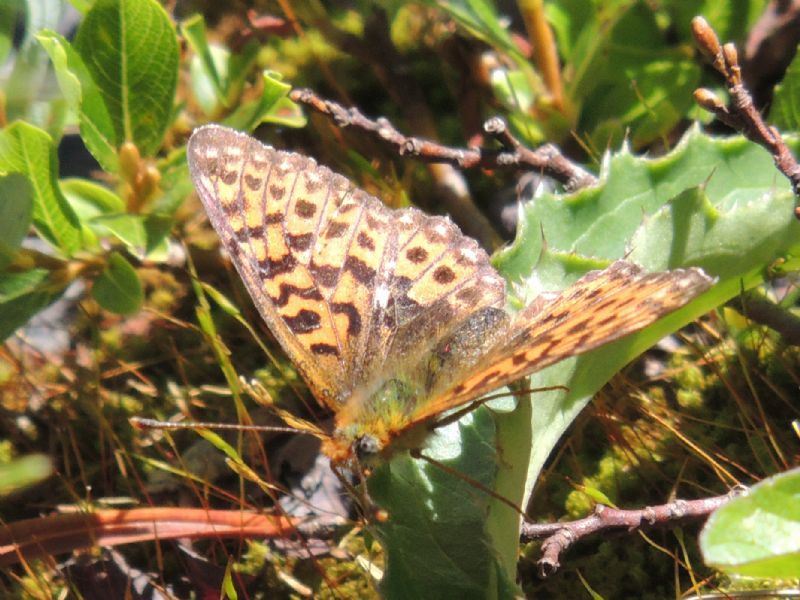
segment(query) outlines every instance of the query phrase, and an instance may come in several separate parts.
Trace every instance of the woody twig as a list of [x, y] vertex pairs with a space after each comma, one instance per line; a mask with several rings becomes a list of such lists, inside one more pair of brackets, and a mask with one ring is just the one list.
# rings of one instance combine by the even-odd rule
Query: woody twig
[[726, 305], [734, 309], [742, 315], [755, 322], [773, 329], [780, 335], [785, 343], [796, 346], [800, 346], [800, 318], [788, 309], [782, 307], [774, 302], [763, 292], [755, 288], [744, 292], [738, 296], [728, 301]]
[[597, 532], [618, 529], [633, 531], [648, 527], [671, 525], [688, 521], [703, 519], [735, 497], [744, 494], [745, 488], [736, 487], [729, 494], [697, 500], [684, 500], [680, 499], [661, 505], [629, 510], [613, 508], [603, 505], [597, 505], [593, 513], [585, 518], [567, 522], [537, 524], [533, 523], [523, 523], [520, 536], [522, 542], [526, 542], [543, 538], [541, 549], [543, 555], [537, 563], [540, 577], [546, 577], [556, 572], [560, 565], [560, 556], [578, 541]]
[[578, 189], [596, 183], [596, 178], [564, 157], [554, 145], [547, 144], [535, 150], [525, 147], [509, 130], [505, 122], [499, 117], [490, 118], [484, 125], [485, 132], [496, 139], [502, 147], [498, 149], [476, 148], [453, 148], [429, 140], [404, 135], [385, 118], [371, 119], [365, 116], [357, 108], [345, 108], [335, 102], [320, 97], [310, 90], [298, 89], [290, 92], [290, 98], [332, 119], [338, 127], [355, 127], [374, 136], [395, 148], [399, 155], [414, 158], [424, 162], [449, 164], [462, 169], [482, 168], [487, 169], [512, 169], [535, 170], [560, 182], [569, 190]]
[[[695, 90], [694, 97], [700, 106], [712, 113], [722, 122], [740, 132], [748, 139], [764, 147], [772, 156], [776, 166], [789, 180], [796, 196], [800, 196], [800, 166], [776, 128], [767, 125], [756, 108], [751, 95], [743, 83], [736, 47], [730, 43], [721, 45], [716, 33], [703, 17], [695, 17], [692, 22], [693, 35], [698, 46], [714, 67], [724, 78], [731, 99], [727, 106], [710, 90], [703, 88]], [[800, 219], [800, 206], [795, 211], [795, 215]]]

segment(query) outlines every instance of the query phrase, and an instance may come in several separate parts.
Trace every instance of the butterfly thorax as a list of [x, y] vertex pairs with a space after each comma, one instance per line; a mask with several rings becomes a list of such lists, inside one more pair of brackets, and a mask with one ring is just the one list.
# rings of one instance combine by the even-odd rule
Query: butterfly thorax
[[421, 423], [415, 422], [412, 415], [414, 407], [423, 391], [402, 379], [389, 379], [373, 391], [363, 388], [355, 390], [346, 403], [344, 409], [337, 414], [334, 431], [329, 439], [323, 442], [323, 451], [335, 463], [358, 462], [367, 466], [378, 459], [386, 460], [399, 451], [420, 447], [430, 430]]

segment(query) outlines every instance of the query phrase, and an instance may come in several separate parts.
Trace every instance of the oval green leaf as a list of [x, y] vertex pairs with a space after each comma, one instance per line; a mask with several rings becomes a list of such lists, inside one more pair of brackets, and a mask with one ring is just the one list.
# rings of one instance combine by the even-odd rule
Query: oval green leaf
[[103, 214], [124, 212], [126, 207], [123, 199], [109, 189], [90, 180], [75, 178], [60, 181], [61, 189], [81, 219], [85, 221]]
[[[43, 291], [35, 291], [30, 293], [16, 295], [11, 299], [4, 302], [0, 301], [0, 341], [4, 340], [29, 321], [35, 315], [60, 296], [60, 292], [54, 294]], [[14, 285], [23, 285], [25, 282], [14, 282]]]
[[124, 142], [133, 142], [143, 155], [152, 155], [160, 148], [164, 132], [171, 118], [177, 79], [179, 52], [176, 33], [172, 23], [163, 8], [153, 0], [98, 0], [87, 14], [76, 36], [75, 47], [99, 90], [104, 106], [111, 118], [112, 132], [110, 142], [116, 149]]
[[102, 307], [111, 312], [123, 315], [129, 315], [139, 310], [143, 301], [143, 292], [141, 283], [133, 266], [119, 253], [114, 253], [109, 256], [108, 264], [100, 276], [96, 279], [92, 288], [92, 295]]
[[91, 153], [107, 172], [116, 172], [119, 167], [112, 119], [105, 101], [81, 57], [67, 40], [57, 33], [50, 31], [42, 31], [36, 37], [50, 56], [60, 88], [71, 109], [78, 113], [81, 137]]
[[77, 216], [58, 187], [58, 164], [54, 145], [49, 135], [41, 129], [24, 122], [16, 122], [0, 132], [0, 173], [18, 172], [26, 175], [33, 189], [33, 205], [32, 218], [37, 231], [47, 240], [65, 254], [69, 256], [82, 246], [80, 224]]
[[0, 302], [4, 303], [34, 291], [45, 282], [50, 272], [46, 269], [35, 268], [27, 271], [19, 272], [0, 273]]
[[6, 176], [0, 177], [0, 268], [4, 268], [11, 260], [19, 247], [31, 224], [34, 198], [33, 189], [28, 179], [23, 174], [13, 173]]
[[753, 487], [746, 496], [736, 498], [715, 512], [709, 519], [700, 536], [700, 544], [706, 563], [731, 575], [761, 578], [784, 579], [796, 578], [800, 572], [800, 469], [795, 469], [762, 481]]
[[51, 462], [47, 456], [39, 454], [33, 454], [15, 460], [9, 463], [0, 466], [0, 495], [7, 495], [14, 491], [33, 484], [49, 476], [53, 470]]

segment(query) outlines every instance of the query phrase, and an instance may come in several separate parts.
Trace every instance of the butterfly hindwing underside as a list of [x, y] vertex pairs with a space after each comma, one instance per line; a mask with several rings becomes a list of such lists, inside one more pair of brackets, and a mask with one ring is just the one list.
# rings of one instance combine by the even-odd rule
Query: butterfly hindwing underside
[[446, 218], [427, 216], [415, 209], [392, 210], [342, 177], [300, 154], [275, 150], [246, 135], [214, 124], [196, 130], [188, 145], [188, 160], [193, 181], [210, 219], [267, 325], [303, 376], [319, 402], [336, 413], [336, 428], [324, 449], [336, 461], [352, 459], [354, 443], [368, 435], [382, 451], [397, 436], [450, 410], [566, 357], [579, 354], [640, 329], [686, 303], [711, 284], [699, 268], [645, 275], [637, 266], [620, 261], [605, 270], [590, 273], [558, 295], [540, 298], [512, 317], [505, 310], [505, 282], [492, 267], [485, 252]]

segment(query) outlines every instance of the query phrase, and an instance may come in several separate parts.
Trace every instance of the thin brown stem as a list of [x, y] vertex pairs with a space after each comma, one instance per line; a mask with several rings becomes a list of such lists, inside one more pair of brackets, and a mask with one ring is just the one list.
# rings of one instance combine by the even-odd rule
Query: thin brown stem
[[543, 0], [519, 0], [518, 5], [530, 42], [533, 48], [533, 57], [542, 76], [544, 82], [550, 94], [552, 105], [559, 110], [563, 110], [564, 106], [563, 88], [557, 50], [553, 33], [546, 19]]
[[[384, 10], [376, 8], [366, 19], [362, 35], [355, 35], [330, 27], [324, 28], [327, 37], [338, 47], [361, 61], [369, 68], [399, 108], [406, 122], [416, 135], [432, 139], [438, 137], [437, 120], [427, 102], [422, 88], [410, 72], [403, 57], [393, 43], [388, 17]], [[502, 244], [502, 240], [488, 219], [477, 207], [462, 173], [448, 164], [429, 162], [427, 168], [433, 182], [433, 191], [447, 211], [467, 235], [476, 239], [486, 248], [492, 250]]]
[[752, 289], [729, 301], [726, 305], [755, 322], [767, 326], [779, 333], [785, 342], [792, 345], [800, 345], [800, 317], [773, 302], [757, 289]]
[[733, 498], [744, 493], [744, 488], [736, 487], [729, 494], [696, 500], [685, 500], [679, 499], [666, 504], [630, 510], [614, 508], [598, 504], [591, 515], [574, 521], [536, 524], [523, 522], [520, 537], [523, 542], [542, 539], [542, 556], [538, 562], [540, 577], [546, 577], [556, 572], [560, 565], [560, 555], [581, 539], [598, 532], [616, 529], [638, 530], [646, 527], [659, 526], [706, 518], [714, 511], [726, 504]]
[[291, 92], [290, 97], [293, 101], [303, 104], [328, 117], [340, 128], [353, 127], [370, 134], [395, 148], [400, 156], [409, 157], [428, 163], [447, 163], [462, 169], [503, 169], [534, 170], [551, 177], [562, 183], [569, 190], [579, 189], [596, 183], [596, 178], [564, 157], [554, 145], [547, 144], [535, 150], [525, 147], [510, 131], [503, 120], [498, 117], [491, 118], [484, 125], [484, 130], [501, 144], [501, 149], [473, 148], [457, 148], [449, 147], [427, 139], [407, 136], [399, 131], [385, 118], [371, 119], [362, 114], [357, 108], [345, 108], [335, 102], [322, 98], [309, 89], [298, 89]]
[[[796, 196], [800, 196], [800, 166], [776, 128], [767, 125], [756, 108], [750, 93], [743, 83], [737, 50], [733, 44], [721, 45], [716, 33], [702, 17], [695, 17], [692, 22], [693, 33], [698, 46], [714, 67], [725, 79], [730, 99], [727, 107], [712, 91], [702, 88], [695, 91], [694, 98], [702, 107], [715, 115], [720, 121], [742, 133], [746, 138], [764, 147], [772, 156], [776, 166], [789, 180]], [[800, 212], [795, 208], [795, 213], [800, 219]]]

